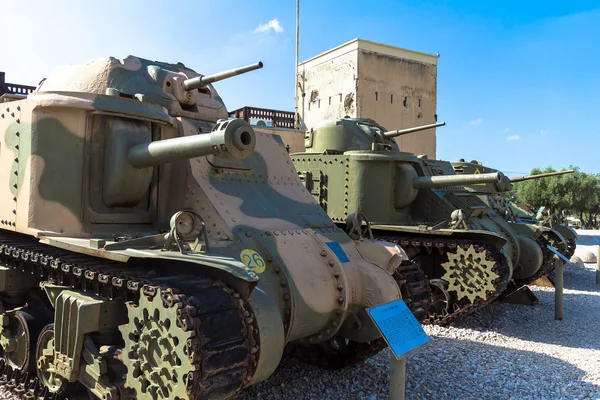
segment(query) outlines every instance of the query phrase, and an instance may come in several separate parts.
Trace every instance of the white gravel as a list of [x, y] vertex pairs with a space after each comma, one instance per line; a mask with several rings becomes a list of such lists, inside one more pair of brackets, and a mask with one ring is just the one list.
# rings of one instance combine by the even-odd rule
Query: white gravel
[[[586, 264], [585, 268], [565, 268], [564, 321], [554, 321], [554, 288], [532, 287], [541, 304], [534, 306], [515, 305], [497, 302], [468, 316], [449, 327], [424, 326], [432, 342], [407, 359], [406, 399], [600, 399], [600, 285], [595, 285], [595, 264]], [[268, 380], [246, 390], [237, 397], [242, 400], [259, 399], [387, 399], [389, 384], [389, 351], [385, 351], [355, 366], [336, 371], [329, 371], [310, 366], [290, 358], [284, 358], [275, 374]], [[589, 250], [596, 251], [591, 233], [600, 237], [600, 231], [579, 231], [582, 248], [589, 246]], [[0, 392], [0, 399], [9, 398]]]
[[[564, 321], [554, 321], [554, 288], [532, 287], [541, 304], [534, 306], [515, 305], [497, 302], [468, 316], [449, 327], [425, 326], [426, 332], [430, 335], [431, 343], [408, 358], [406, 399], [600, 399], [600, 285], [595, 285], [595, 265], [587, 264], [585, 269], [565, 268]], [[387, 399], [389, 395], [389, 353], [387, 350], [361, 364], [338, 371], [325, 371], [286, 357], [272, 378], [242, 392], [239, 399]], [[582, 244], [595, 252], [594, 242], [589, 233], [600, 236], [600, 231], [588, 232], [580, 231]]]

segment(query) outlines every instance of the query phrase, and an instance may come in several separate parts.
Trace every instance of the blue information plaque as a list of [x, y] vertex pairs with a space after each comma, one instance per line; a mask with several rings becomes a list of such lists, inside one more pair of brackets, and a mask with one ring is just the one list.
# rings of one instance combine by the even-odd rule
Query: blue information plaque
[[430, 341], [430, 340], [420, 324], [405, 304], [401, 299], [367, 309], [368, 313], [376, 325], [395, 356], [398, 359], [408, 355]]
[[549, 249], [554, 253], [564, 260], [564, 261], [570, 265], [572, 265], [572, 264], [569, 259], [568, 259], [561, 253], [553, 247], [549, 245], [547, 245], [548, 249]]
[[596, 237], [594, 237], [594, 239], [599, 246], [600, 244], [600, 240]]

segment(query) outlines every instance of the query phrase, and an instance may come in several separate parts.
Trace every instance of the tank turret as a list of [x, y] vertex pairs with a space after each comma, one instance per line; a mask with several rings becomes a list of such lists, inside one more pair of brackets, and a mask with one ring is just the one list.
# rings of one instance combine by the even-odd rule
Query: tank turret
[[202, 75], [180, 63], [175, 64], [153, 61], [133, 56], [121, 59], [110, 57], [102, 57], [85, 64], [59, 67], [49, 78], [43, 80], [35, 92], [41, 93], [60, 92], [74, 92], [113, 96], [118, 98], [135, 99], [141, 102], [154, 104], [166, 108], [171, 116], [192, 118], [198, 121], [208, 121], [215, 122], [219, 119], [227, 119], [228, 115], [225, 104], [211, 83], [219, 81], [262, 68], [262, 62], [212, 75]]
[[445, 125], [445, 122], [438, 123], [398, 130], [390, 131], [383, 127], [373, 120], [366, 118], [342, 118], [323, 121], [316, 124], [309, 130], [305, 134], [305, 147], [307, 152], [320, 153], [342, 153], [346, 151], [367, 150], [386, 150], [399, 151], [398, 144], [392, 139], [395, 137], [434, 128]]

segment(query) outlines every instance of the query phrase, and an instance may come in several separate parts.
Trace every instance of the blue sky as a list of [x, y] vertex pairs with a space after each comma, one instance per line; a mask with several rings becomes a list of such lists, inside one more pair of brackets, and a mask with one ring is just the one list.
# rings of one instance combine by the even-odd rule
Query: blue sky
[[[301, 0], [300, 61], [304, 60], [357, 37], [433, 54], [440, 52], [438, 71], [438, 117], [448, 125], [438, 129], [438, 159], [478, 159], [511, 175], [526, 173], [535, 166], [567, 167], [575, 164], [588, 172], [600, 173], [600, 138], [596, 115], [600, 107], [600, 4], [596, 1], [457, 1], [443, 0], [317, 1]], [[0, 70], [6, 71], [8, 82], [35, 84], [59, 65], [84, 62], [105, 55], [123, 57], [131, 54], [162, 61], [182, 62], [204, 75], [262, 60], [265, 64], [264, 69], [215, 84], [230, 110], [246, 105], [289, 110], [294, 107], [295, 0], [235, 1], [123, 1], [105, 0], [101, 2], [3, 0], [3, 43], [0, 55]]]

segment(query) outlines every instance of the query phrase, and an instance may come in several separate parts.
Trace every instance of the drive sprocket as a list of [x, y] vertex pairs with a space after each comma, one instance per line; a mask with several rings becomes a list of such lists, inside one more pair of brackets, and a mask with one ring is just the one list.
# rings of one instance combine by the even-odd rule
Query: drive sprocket
[[166, 308], [162, 299], [165, 292], [161, 289], [153, 296], [140, 294], [139, 304], [127, 303], [129, 323], [119, 327], [125, 344], [122, 354], [122, 361], [128, 367], [125, 387], [134, 389], [137, 394], [138, 398], [148, 399], [171, 398], [188, 399], [186, 379], [197, 369], [188, 356], [188, 347], [194, 332], [190, 330], [185, 330], [177, 324], [178, 318], [178, 311], [183, 305], [178, 303]]
[[494, 281], [500, 277], [494, 270], [496, 265], [496, 261], [487, 255], [487, 250], [482, 247], [471, 245], [464, 246], [457, 246], [455, 252], [447, 252], [448, 261], [440, 265], [446, 270], [441, 279], [448, 282], [448, 291], [455, 292], [458, 300], [465, 298], [474, 303], [477, 297], [487, 301], [489, 293], [494, 293], [496, 290]]

